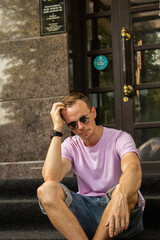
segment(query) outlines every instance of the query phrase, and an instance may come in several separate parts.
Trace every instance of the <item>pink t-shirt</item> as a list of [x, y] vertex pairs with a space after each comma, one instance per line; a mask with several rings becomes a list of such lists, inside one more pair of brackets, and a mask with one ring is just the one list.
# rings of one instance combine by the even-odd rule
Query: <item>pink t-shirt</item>
[[137, 152], [135, 144], [131, 136], [127, 133], [123, 131], [107, 128], [104, 127], [102, 136], [97, 144], [91, 147], [86, 147], [80, 137], [76, 135], [72, 137], [68, 137], [62, 144], [62, 157], [67, 159], [71, 161], [73, 170], [77, 177], [79, 192], [81, 195], [90, 196], [104, 196], [107, 191], [113, 187], [118, 184], [121, 174], [122, 176], [121, 165], [121, 157], [125, 154], [129, 152]]

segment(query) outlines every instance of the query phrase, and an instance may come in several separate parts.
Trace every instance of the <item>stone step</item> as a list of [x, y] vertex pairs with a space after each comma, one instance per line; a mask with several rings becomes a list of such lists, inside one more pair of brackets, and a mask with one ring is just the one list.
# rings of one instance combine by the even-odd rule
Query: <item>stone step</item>
[[[0, 232], [0, 240], [7, 240], [12, 239], [19, 240], [23, 239], [24, 240], [38, 240], [57, 239], [64, 240], [63, 236], [61, 235], [54, 229], [47, 216], [42, 214], [39, 208], [36, 193], [37, 188], [43, 183], [43, 179], [24, 179], [20, 180], [0, 180], [0, 225], [1, 223]], [[136, 240], [160, 240], [159, 228], [160, 216], [159, 218], [160, 208], [160, 197], [159, 193], [160, 175], [143, 175], [143, 181], [141, 189], [142, 194], [145, 196], [146, 202], [146, 207], [144, 213], [144, 226], [145, 230]], [[75, 177], [70, 178], [66, 178], [62, 181], [69, 189], [76, 192], [77, 190], [77, 182]]]
[[[43, 183], [43, 179], [4, 179], [6, 180], [1, 179], [0, 182], [0, 199], [20, 199], [35, 198], [37, 195], [37, 188]], [[76, 192], [77, 190], [78, 192], [76, 177], [67, 177], [61, 182], [68, 186], [69, 189]]]
[[143, 220], [145, 229], [151, 229], [151, 228], [157, 231], [159, 230], [160, 216], [160, 195], [156, 196], [145, 196], [146, 201], [146, 205], [143, 216]]
[[[0, 240], [65, 240], [65, 239], [60, 233], [55, 230], [38, 230], [26, 231], [22, 230], [12, 231], [8, 230], [6, 231], [0, 231]], [[144, 230], [144, 231], [134, 238], [131, 240], [159, 240], [160, 238], [160, 232], [158, 231]]]
[[46, 215], [42, 214], [38, 204], [38, 200], [36, 199], [13, 199], [11, 200], [0, 200], [0, 229], [3, 230], [9, 229], [12, 230], [17, 230], [22, 229], [26, 230], [41, 229], [52, 229], [52, 226]]
[[132, 239], [133, 240], [159, 240], [160, 238], [160, 232], [159, 231], [145, 230], [143, 231], [139, 234], [139, 235]]
[[0, 240], [63, 240], [65, 239], [60, 233], [55, 230], [36, 230], [28, 231], [20, 230], [14, 231], [8, 230], [6, 231], [0, 231]]
[[[0, 199], [20, 199], [35, 198], [37, 194], [37, 188], [43, 183], [43, 179], [4, 179], [6, 180], [1, 179], [0, 182]], [[144, 195], [155, 195], [159, 194], [160, 178], [160, 174], [150, 175], [151, 174], [149, 174], [143, 175], [141, 190]], [[67, 177], [61, 182], [63, 183], [71, 190], [76, 192], [78, 190], [77, 185], [76, 177]]]
[[[52, 229], [52, 226], [48, 219], [46, 215], [42, 214], [39, 207], [37, 199], [18, 199], [4, 200], [0, 200], [0, 221], [1, 225], [0, 229], [1, 229], [5, 230], [6, 228], [15, 229], [20, 229], [22, 228], [27, 230], [28, 229], [41, 229], [39, 228], [48, 229]], [[160, 195], [158, 196], [146, 196], [146, 207], [145, 209], [143, 219], [144, 217], [144, 222], [145, 228], [147, 228], [157, 230], [159, 229], [159, 225], [160, 215], [159, 217], [160, 209]]]
[[149, 195], [154, 196], [159, 194], [160, 178], [160, 174], [145, 174], [144, 176], [143, 174], [142, 183], [141, 190], [144, 195]]
[[[14, 226], [16, 222], [18, 227], [22, 225], [30, 227], [37, 227], [37, 223], [40, 227], [44, 225], [48, 228], [51, 227], [47, 217], [41, 213], [38, 204], [36, 193], [37, 188], [43, 183], [43, 179], [25, 179], [23, 180], [6, 180], [0, 181], [0, 216], [1, 228], [5, 229], [6, 226]], [[143, 180], [142, 189], [142, 193], [144, 194], [146, 201], [146, 206], [144, 214], [144, 222], [147, 227], [151, 227], [158, 228], [158, 221], [159, 217], [158, 214], [160, 211], [160, 197], [158, 189], [159, 189], [159, 175], [155, 176], [144, 176]], [[70, 189], [77, 192], [77, 184], [75, 176], [74, 178], [64, 178], [63, 183]]]

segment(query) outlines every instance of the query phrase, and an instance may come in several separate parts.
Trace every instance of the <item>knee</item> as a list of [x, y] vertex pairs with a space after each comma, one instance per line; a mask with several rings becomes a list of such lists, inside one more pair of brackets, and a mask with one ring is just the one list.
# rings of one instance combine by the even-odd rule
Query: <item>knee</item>
[[58, 202], [59, 202], [60, 199], [64, 199], [64, 194], [61, 186], [58, 182], [50, 181], [46, 181], [48, 182], [44, 182], [37, 190], [37, 194], [38, 198], [43, 206], [48, 206], [52, 205], [52, 206]]

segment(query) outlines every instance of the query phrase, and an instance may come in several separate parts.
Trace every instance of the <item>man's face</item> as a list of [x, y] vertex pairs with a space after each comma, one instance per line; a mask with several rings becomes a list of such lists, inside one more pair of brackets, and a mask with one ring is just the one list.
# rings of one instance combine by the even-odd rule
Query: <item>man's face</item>
[[[96, 111], [94, 107], [93, 106], [91, 110], [87, 107], [86, 103], [80, 100], [77, 100], [75, 104], [72, 106], [63, 111], [63, 115], [65, 122], [67, 125], [72, 122], [74, 121], [73, 127], [74, 125], [76, 126], [77, 124], [77, 128], [71, 130], [74, 132], [74, 133], [82, 138], [82, 140], [89, 140], [89, 139], [92, 135], [94, 132], [96, 126], [95, 121], [96, 115]], [[84, 124], [81, 120], [85, 120], [85, 116], [88, 117], [88, 118]], [[72, 127], [72, 124], [71, 125]]]

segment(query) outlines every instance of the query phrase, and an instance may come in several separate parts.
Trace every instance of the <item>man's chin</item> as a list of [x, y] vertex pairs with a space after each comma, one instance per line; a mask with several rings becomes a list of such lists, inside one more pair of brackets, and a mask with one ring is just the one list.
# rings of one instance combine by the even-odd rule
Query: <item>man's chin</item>
[[79, 136], [83, 138], [87, 137], [88, 135], [89, 137], [89, 130], [79, 133]]

